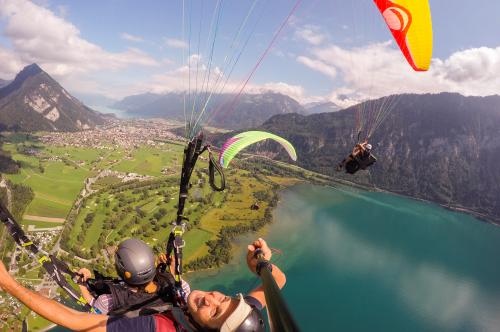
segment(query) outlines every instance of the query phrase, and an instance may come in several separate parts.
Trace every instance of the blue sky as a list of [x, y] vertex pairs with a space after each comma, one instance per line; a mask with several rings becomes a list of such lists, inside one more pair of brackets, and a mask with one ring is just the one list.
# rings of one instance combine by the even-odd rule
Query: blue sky
[[[196, 76], [201, 81], [210, 68], [212, 79], [208, 89], [221, 88], [229, 72], [228, 59], [235, 59], [248, 35], [248, 43], [228, 80], [226, 91], [237, 91], [268, 45], [273, 35], [295, 4], [296, 0], [184, 0], [154, 1], [96, 0], [78, 1], [56, 0], [0, 0], [0, 68], [0, 78], [10, 79], [26, 64], [36, 62], [70, 91], [78, 95], [98, 94], [117, 99], [136, 93], [178, 91], [194, 88]], [[433, 23], [434, 42], [433, 63], [428, 73], [413, 73], [397, 48], [380, 14], [371, 0], [303, 0], [283, 30], [278, 39], [246, 87], [246, 92], [275, 91], [285, 93], [303, 102], [327, 100], [346, 104], [391, 93], [456, 91], [468, 95], [485, 95], [498, 93], [500, 89], [500, 15], [500, 1], [430, 0]], [[211, 67], [209, 61], [212, 38], [210, 21], [214, 12], [220, 14]], [[231, 42], [251, 8], [251, 14], [233, 49]], [[223, 10], [214, 11], [218, 3]], [[185, 15], [183, 24], [183, 2]]]

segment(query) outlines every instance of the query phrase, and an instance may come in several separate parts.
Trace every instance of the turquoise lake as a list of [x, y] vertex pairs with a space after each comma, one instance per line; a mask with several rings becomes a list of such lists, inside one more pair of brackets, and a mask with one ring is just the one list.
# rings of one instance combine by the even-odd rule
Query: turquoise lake
[[[302, 331], [500, 331], [500, 228], [480, 221], [468, 215], [450, 211], [435, 205], [383, 193], [301, 185], [285, 191], [275, 212], [275, 220], [264, 237], [272, 247], [281, 250], [283, 254], [274, 254], [273, 261], [285, 271], [288, 281], [282, 292]], [[259, 283], [248, 271], [241, 251], [233, 263], [216, 272], [204, 273], [188, 276], [193, 288], [217, 289], [230, 294], [248, 291]], [[242, 242], [249, 241], [252, 237], [246, 237]]]

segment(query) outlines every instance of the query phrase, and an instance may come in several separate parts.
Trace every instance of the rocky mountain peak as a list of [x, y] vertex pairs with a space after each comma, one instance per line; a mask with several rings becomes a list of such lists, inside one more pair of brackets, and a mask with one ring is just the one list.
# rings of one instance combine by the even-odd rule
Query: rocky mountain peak
[[36, 75], [43, 72], [43, 70], [35, 63], [32, 64], [25, 67], [17, 74], [15, 80], [13, 81], [23, 80], [23, 81], [28, 78]]
[[87, 129], [104, 122], [103, 117], [98, 113], [83, 105], [79, 100], [72, 96], [56, 81], [36, 64], [31, 64], [18, 73], [11, 83], [0, 89], [0, 124], [12, 130], [35, 131], [41, 130], [52, 131], [71, 131]]

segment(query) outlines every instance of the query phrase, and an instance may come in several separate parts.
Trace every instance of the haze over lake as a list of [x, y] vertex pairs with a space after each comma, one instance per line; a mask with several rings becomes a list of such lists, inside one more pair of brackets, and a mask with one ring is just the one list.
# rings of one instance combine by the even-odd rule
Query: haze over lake
[[[498, 256], [500, 249], [500, 228], [480, 221], [468, 215], [449, 211], [438, 206], [388, 194], [302, 185], [285, 191], [275, 213], [275, 221], [265, 237], [272, 247], [280, 249], [284, 254], [274, 254], [273, 261], [286, 271], [287, 283], [283, 292], [300, 326], [306, 331], [497, 331], [500, 324], [500, 267]], [[241, 252], [234, 263], [217, 272], [203, 273], [188, 276], [193, 288], [216, 289], [233, 294], [239, 291], [248, 291], [259, 282], [249, 274]], [[241, 240], [249, 241], [252, 236]]]

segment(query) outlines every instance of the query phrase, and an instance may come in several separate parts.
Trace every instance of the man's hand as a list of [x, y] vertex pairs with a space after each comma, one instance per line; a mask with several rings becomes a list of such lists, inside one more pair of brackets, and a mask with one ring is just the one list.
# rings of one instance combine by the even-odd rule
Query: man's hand
[[165, 253], [160, 253], [156, 258], [156, 265], [160, 264], [161, 263], [166, 264], [167, 262], [167, 257]]
[[82, 282], [85, 282], [92, 277], [91, 272], [86, 268], [81, 268], [78, 272], [78, 273], [81, 277], [80, 278]]
[[86, 281], [92, 277], [91, 273], [88, 269], [84, 268], [81, 268], [78, 272], [79, 276], [78, 281], [78, 286], [82, 294], [82, 295], [88, 303], [93, 303], [94, 299], [94, 298], [87, 288]]
[[[157, 256], [156, 261], [156, 265], [159, 265], [160, 263], [165, 264], [167, 263], [167, 257], [165, 253], [161, 253]], [[169, 268], [170, 273], [173, 275], [175, 275], [175, 266], [174, 259], [172, 256]]]
[[272, 254], [272, 253], [266, 242], [261, 238], [259, 238], [259, 239], [253, 242], [252, 244], [248, 245], [247, 260], [247, 264], [250, 270], [254, 273], [256, 273], [257, 259], [255, 256], [255, 252], [257, 249], [261, 249], [265, 259], [269, 261], [271, 260]]

